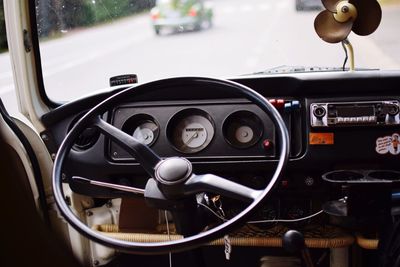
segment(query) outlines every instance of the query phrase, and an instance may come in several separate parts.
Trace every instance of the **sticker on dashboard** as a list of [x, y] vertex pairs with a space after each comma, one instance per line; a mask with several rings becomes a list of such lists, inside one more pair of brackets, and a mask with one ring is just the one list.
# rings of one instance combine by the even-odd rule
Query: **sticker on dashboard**
[[378, 138], [376, 141], [376, 152], [383, 155], [389, 153], [393, 155], [399, 155], [400, 153], [400, 135], [397, 133], [395, 133], [390, 136], [386, 136]]
[[334, 143], [334, 133], [310, 133], [309, 136], [309, 144], [312, 145], [333, 145]]

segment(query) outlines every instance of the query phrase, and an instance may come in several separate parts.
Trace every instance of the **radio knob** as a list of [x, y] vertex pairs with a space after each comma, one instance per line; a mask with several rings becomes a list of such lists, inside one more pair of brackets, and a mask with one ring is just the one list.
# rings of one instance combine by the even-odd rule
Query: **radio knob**
[[390, 105], [388, 105], [387, 111], [389, 115], [394, 116], [396, 116], [399, 112], [399, 106], [394, 104]]
[[321, 106], [316, 106], [318, 107], [315, 107], [313, 111], [313, 115], [318, 118], [321, 119], [326, 115], [326, 110], [325, 108]]

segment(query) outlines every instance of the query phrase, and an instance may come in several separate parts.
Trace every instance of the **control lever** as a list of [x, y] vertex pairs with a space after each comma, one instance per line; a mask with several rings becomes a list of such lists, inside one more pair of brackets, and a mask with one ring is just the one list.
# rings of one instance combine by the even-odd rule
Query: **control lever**
[[92, 180], [85, 178], [77, 176], [73, 176], [72, 178], [73, 180], [98, 186], [107, 188], [114, 189], [127, 192], [144, 195], [145, 190], [143, 189], [133, 187], [122, 185], [109, 183]]
[[307, 267], [314, 267], [309, 251], [305, 244], [304, 237], [301, 233], [295, 230], [289, 230], [283, 235], [282, 239], [282, 243], [283, 247], [287, 252], [292, 253], [296, 253], [301, 252], [302, 257]]

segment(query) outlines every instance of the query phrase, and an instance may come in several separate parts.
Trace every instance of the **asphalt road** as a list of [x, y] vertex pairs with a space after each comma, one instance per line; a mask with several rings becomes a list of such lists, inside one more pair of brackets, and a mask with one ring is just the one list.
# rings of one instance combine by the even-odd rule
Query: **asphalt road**
[[[128, 73], [136, 73], [141, 82], [162, 78], [193, 75], [198, 76], [229, 77], [256, 72], [283, 65], [308, 66], [342, 66], [344, 54], [340, 44], [327, 44], [320, 40], [314, 32], [313, 21], [319, 11], [296, 12], [294, 0], [213, 0], [214, 18], [213, 28], [195, 32], [165, 33], [161, 36], [156, 36], [153, 32], [148, 14], [131, 17], [116, 21], [110, 24], [66, 32], [62, 38], [43, 42], [41, 48], [45, 85], [50, 97], [57, 100], [70, 100], [85, 94], [108, 87], [108, 80], [112, 76]], [[400, 22], [398, 15], [399, 7], [384, 7], [382, 26], [374, 35], [367, 37], [360, 37], [353, 34], [350, 37], [356, 52], [356, 67], [363, 67], [389, 69], [400, 69], [400, 40], [397, 33]], [[0, 96], [12, 113], [16, 112], [16, 103], [10, 63], [7, 52], [0, 55]]]

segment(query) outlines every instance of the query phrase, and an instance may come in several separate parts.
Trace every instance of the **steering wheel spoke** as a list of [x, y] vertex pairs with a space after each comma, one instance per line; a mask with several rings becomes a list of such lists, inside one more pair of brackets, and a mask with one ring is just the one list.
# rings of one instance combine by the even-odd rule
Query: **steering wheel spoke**
[[108, 137], [123, 148], [129, 153], [138, 161], [148, 174], [154, 177], [154, 169], [157, 164], [161, 161], [161, 158], [151, 149], [147, 146], [143, 144], [136, 139], [132, 136], [126, 133], [105, 121], [98, 116], [94, 122], [94, 126], [98, 127], [102, 133]]
[[220, 177], [216, 175], [211, 174], [195, 175], [194, 174], [185, 182], [185, 194], [193, 194], [203, 192], [207, 192], [219, 194], [224, 196], [243, 201], [250, 202], [255, 200], [262, 194], [263, 190], [255, 190], [240, 184], [236, 183], [225, 178]]

